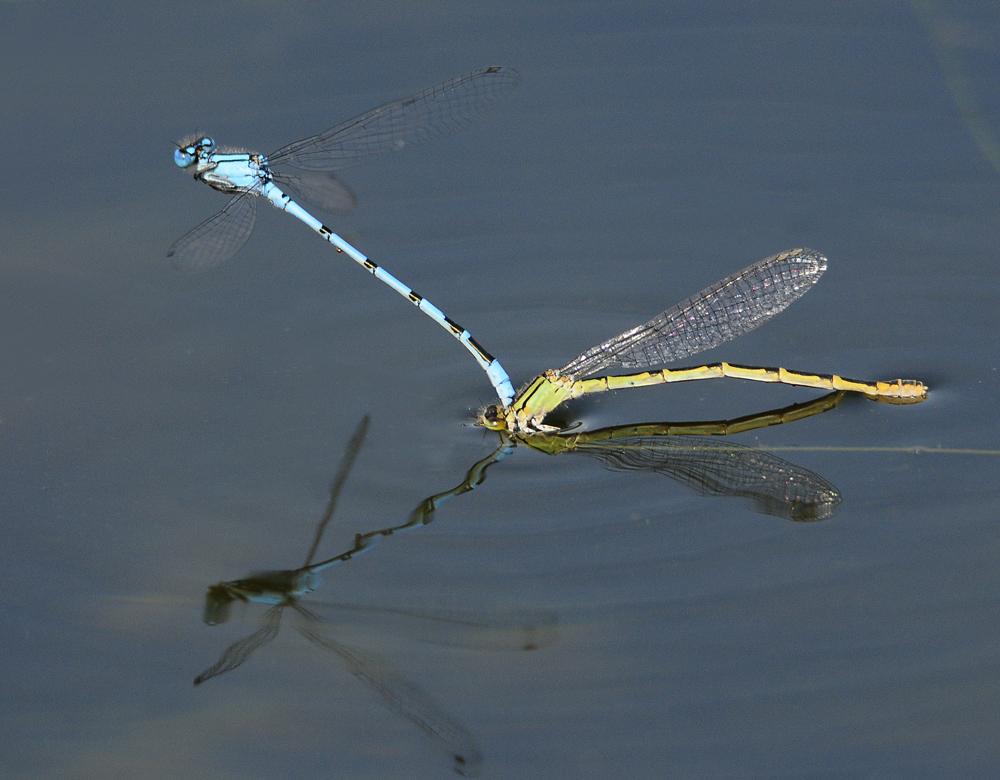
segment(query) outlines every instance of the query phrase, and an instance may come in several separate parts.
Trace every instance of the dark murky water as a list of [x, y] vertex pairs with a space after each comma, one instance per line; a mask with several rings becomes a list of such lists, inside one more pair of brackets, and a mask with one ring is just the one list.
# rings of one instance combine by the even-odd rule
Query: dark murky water
[[[998, 664], [997, 395], [1000, 222], [1000, 16], [986, 4], [960, 3], [437, 3], [321, 3], [99, 4], [0, 2], [0, 50], [6, 185], [0, 217], [0, 464], [4, 472], [4, 777], [449, 777], [459, 751], [467, 774], [485, 777], [927, 778], [997, 774]], [[275, 607], [234, 602], [227, 622], [208, 627], [201, 619], [209, 586], [303, 566], [349, 438], [365, 413], [371, 426], [313, 562], [351, 550], [357, 535], [404, 524], [424, 498], [453, 489], [499, 442], [470, 423], [491, 389], [475, 362], [435, 326], [283, 213], [263, 208], [253, 238], [233, 261], [200, 278], [174, 275], [163, 256], [171, 242], [226, 201], [173, 166], [171, 144], [193, 130], [261, 150], [272, 149], [386, 101], [489, 63], [518, 67], [525, 83], [503, 111], [447, 140], [345, 172], [360, 207], [331, 226], [470, 329], [521, 383], [757, 259], [794, 246], [816, 246], [831, 262], [818, 288], [767, 326], [705, 357], [879, 379], [919, 377], [933, 388], [928, 402], [907, 408], [850, 399], [824, 414], [734, 437], [834, 486], [842, 499], [831, 518], [806, 524], [758, 511], [766, 501], [710, 494], [704, 463], [651, 454], [639, 470], [612, 470], [582, 451], [551, 456], [520, 445], [474, 489], [440, 504], [432, 520], [324, 573], [325, 585]], [[614, 393], [573, 405], [568, 416], [586, 429], [651, 421], [729, 419], [812, 399], [821, 393], [728, 380]]]

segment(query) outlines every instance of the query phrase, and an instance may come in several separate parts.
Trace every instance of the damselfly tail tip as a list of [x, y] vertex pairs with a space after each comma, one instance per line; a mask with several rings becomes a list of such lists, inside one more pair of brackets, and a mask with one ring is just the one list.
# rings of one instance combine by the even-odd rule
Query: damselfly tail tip
[[899, 379], [889, 382], [876, 382], [876, 392], [872, 394], [866, 393], [866, 397], [877, 401], [894, 404], [910, 404], [919, 403], [925, 400], [928, 394], [928, 387], [918, 380]]

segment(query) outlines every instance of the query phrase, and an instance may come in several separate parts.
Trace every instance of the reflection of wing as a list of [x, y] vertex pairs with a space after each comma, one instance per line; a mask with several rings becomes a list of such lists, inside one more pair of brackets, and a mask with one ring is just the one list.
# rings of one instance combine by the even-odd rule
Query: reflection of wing
[[438, 748], [443, 749], [454, 763], [455, 772], [468, 777], [476, 777], [483, 759], [471, 735], [462, 725], [442, 711], [432, 698], [390, 669], [377, 657], [359, 650], [342, 645], [309, 629], [299, 628], [305, 638], [339, 657], [346, 665], [351, 673], [375, 691], [381, 700], [424, 732]]
[[256, 215], [256, 193], [246, 192], [236, 196], [219, 212], [203, 222], [176, 241], [167, 253], [175, 270], [186, 273], [200, 273], [215, 267], [232, 257], [246, 242], [254, 227]]
[[765, 452], [735, 444], [684, 436], [635, 436], [604, 443], [579, 443], [575, 450], [599, 458], [612, 471], [651, 471], [664, 474], [692, 488], [703, 495], [744, 497], [751, 499], [759, 512], [798, 521], [823, 520], [833, 516], [842, 500], [839, 491], [819, 475]]
[[478, 610], [460, 609], [429, 610], [328, 602], [309, 602], [309, 610], [322, 613], [322, 621], [342, 627], [356, 626], [363, 629], [372, 626], [418, 641], [441, 646], [493, 651], [530, 651], [550, 645], [558, 639], [558, 618], [555, 613], [529, 610], [512, 610], [501, 608], [490, 608]]
[[232, 671], [244, 663], [257, 649], [273, 640], [278, 635], [283, 606], [279, 605], [271, 608], [263, 616], [261, 628], [249, 636], [230, 645], [215, 664], [195, 678], [194, 685], [199, 685], [211, 678]]
[[319, 545], [326, 527], [334, 514], [341, 490], [348, 477], [365, 438], [370, 420], [369, 415], [365, 414], [354, 432], [346, 447], [338, 471], [331, 486], [330, 498], [323, 517], [318, 525], [314, 541], [309, 551], [303, 568], [309, 566]]

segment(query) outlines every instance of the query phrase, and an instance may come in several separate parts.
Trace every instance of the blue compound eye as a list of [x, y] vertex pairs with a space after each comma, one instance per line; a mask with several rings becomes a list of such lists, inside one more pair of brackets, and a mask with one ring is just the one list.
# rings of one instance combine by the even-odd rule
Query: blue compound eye
[[176, 149], [174, 153], [174, 160], [178, 167], [185, 168], [190, 166], [195, 162], [194, 147], [188, 147], [183, 149], [181, 148]]

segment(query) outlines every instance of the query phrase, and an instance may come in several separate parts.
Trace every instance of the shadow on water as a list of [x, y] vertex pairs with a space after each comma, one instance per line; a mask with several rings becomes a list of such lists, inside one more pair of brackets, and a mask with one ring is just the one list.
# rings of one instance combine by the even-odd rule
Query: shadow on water
[[373, 615], [397, 634], [431, 644], [477, 650], [508, 651], [531, 651], [547, 646], [557, 639], [557, 619], [554, 614], [534, 611], [495, 610], [479, 612], [459, 610], [433, 611], [337, 603], [302, 603], [302, 598], [322, 586], [321, 572], [371, 547], [377, 539], [403, 529], [399, 526], [356, 536], [354, 548], [333, 558], [312, 563], [324, 533], [335, 512], [337, 501], [366, 435], [369, 419], [366, 415], [351, 438], [331, 488], [330, 499], [302, 568], [260, 572], [243, 579], [218, 583], [207, 590], [203, 619], [210, 627], [228, 621], [233, 602], [268, 605], [257, 630], [227, 647], [217, 661], [194, 679], [195, 686], [240, 667], [258, 650], [278, 637], [284, 610], [291, 609], [297, 619], [296, 629], [307, 640], [338, 658], [351, 674], [368, 686], [383, 702], [426, 734], [432, 743], [448, 755], [458, 775], [476, 777], [483, 758], [467, 728], [444, 711], [431, 696], [408, 681], [378, 656], [335, 640], [321, 631], [332, 623], [348, 622], [354, 614]]
[[836, 391], [815, 400], [729, 421], [681, 423], [655, 423], [605, 428], [593, 431], [521, 436], [502, 434], [500, 447], [470, 468], [464, 480], [452, 490], [430, 496], [418, 505], [405, 523], [356, 535], [353, 547], [337, 556], [314, 562], [325, 532], [336, 511], [338, 499], [366, 435], [369, 417], [363, 418], [347, 446], [331, 488], [329, 502], [301, 568], [259, 572], [242, 579], [217, 583], [207, 590], [203, 618], [210, 627], [229, 621], [233, 603], [267, 605], [257, 630], [227, 647], [216, 661], [193, 680], [196, 686], [238, 668], [278, 636], [286, 608], [294, 614], [296, 630], [307, 640], [331, 654], [393, 710], [421, 730], [453, 763], [454, 770], [463, 776], [477, 776], [483, 758], [470, 732], [435, 701], [377, 656], [330, 637], [334, 625], [348, 624], [364, 614], [398, 635], [439, 646], [492, 651], [532, 651], [554, 643], [558, 634], [558, 619], [554, 613], [526, 610], [428, 610], [303, 600], [322, 586], [321, 572], [372, 548], [382, 538], [430, 523], [438, 507], [448, 499], [470, 491], [484, 481], [488, 467], [507, 458], [519, 444], [549, 454], [577, 452], [596, 457], [613, 471], [646, 471], [664, 474], [704, 495], [749, 499], [757, 512], [799, 521], [823, 520], [833, 516], [842, 499], [838, 490], [821, 476], [766, 452], [713, 438], [797, 420], [828, 411], [839, 404], [845, 393]]
[[609, 470], [651, 472], [663, 474], [706, 496], [749, 499], [756, 512], [798, 521], [824, 520], [833, 516], [842, 500], [839, 490], [819, 475], [767, 452], [735, 443], [702, 438], [724, 436], [798, 420], [834, 409], [843, 399], [846, 393], [837, 390], [814, 400], [731, 420], [696, 422], [665, 422], [607, 427], [592, 431], [524, 434], [500, 433], [502, 443], [495, 451], [472, 467], [463, 482], [451, 490], [428, 498], [413, 513], [411, 521], [429, 522], [438, 506], [446, 500], [469, 491], [484, 481], [487, 467], [506, 459], [519, 444], [547, 454], [580, 453], [599, 459]]

